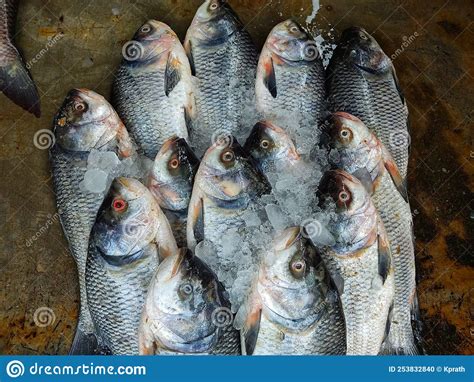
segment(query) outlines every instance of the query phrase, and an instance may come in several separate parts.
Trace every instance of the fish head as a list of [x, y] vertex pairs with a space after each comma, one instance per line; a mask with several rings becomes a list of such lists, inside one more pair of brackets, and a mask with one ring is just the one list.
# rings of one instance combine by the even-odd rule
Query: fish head
[[150, 61], [158, 57], [164, 57], [163, 62], [165, 64], [167, 58], [162, 54], [173, 48], [175, 44], [179, 43], [179, 39], [175, 33], [167, 24], [154, 20], [147, 20], [136, 32], [132, 40], [124, 46], [124, 59], [132, 63], [141, 63]]
[[384, 52], [376, 40], [364, 29], [360, 27], [352, 27], [343, 31], [339, 45], [345, 50], [346, 54], [345, 58], [362, 70], [372, 73], [383, 73], [387, 71], [391, 68], [391, 60]]
[[189, 31], [189, 37], [196, 41], [199, 45], [206, 46], [211, 46], [220, 45], [224, 43], [238, 30], [242, 29], [242, 24], [238, 17], [230, 6], [226, 0], [206, 0], [198, 9], [195, 16]]
[[187, 209], [190, 199], [195, 175], [199, 166], [199, 160], [189, 146], [185, 139], [174, 136], [165, 142], [156, 156], [149, 180], [149, 188], [161, 207], [173, 211], [181, 211]]
[[274, 27], [267, 39], [266, 46], [277, 58], [279, 58], [285, 62], [293, 63], [300, 62], [308, 62], [316, 60], [319, 56], [317, 46], [313, 38], [295, 21], [290, 19], [283, 22]]
[[344, 149], [355, 149], [364, 144], [368, 144], [371, 138], [371, 132], [360, 119], [350, 114], [343, 112], [336, 112], [331, 115], [328, 132], [330, 136], [330, 141], [334, 147]]
[[292, 140], [286, 132], [281, 128], [268, 121], [261, 121], [254, 126], [243, 148], [250, 153], [256, 160], [262, 168], [269, 162], [283, 161], [285, 163], [292, 163], [301, 159]]
[[219, 141], [213, 144], [206, 152], [202, 160], [197, 179], [202, 189], [209, 195], [220, 200], [233, 200], [241, 198], [243, 196], [247, 196], [253, 199], [270, 192], [271, 187], [266, 177], [259, 168], [257, 163], [252, 157], [237, 141], [234, 137], [229, 136], [225, 143]]
[[[151, 323], [152, 331], [156, 341], [169, 349], [185, 353], [197, 353], [205, 352], [212, 348], [218, 340], [220, 326], [215, 318], [216, 312], [225, 311], [230, 314], [230, 304], [224, 296], [224, 288], [218, 281], [214, 273], [199, 258], [195, 256], [187, 249], [181, 249], [178, 254], [167, 258], [161, 263], [152, 281], [147, 299], [146, 311]], [[227, 326], [231, 324], [232, 316], [230, 316]]]
[[88, 89], [74, 89], [69, 92], [54, 119], [54, 132], [56, 141], [62, 148], [73, 151], [89, 151], [93, 149], [99, 149], [115, 138], [118, 130], [122, 125], [118, 116], [109, 103], [100, 95]]
[[91, 240], [106, 261], [113, 265], [127, 264], [141, 257], [146, 246], [155, 240], [159, 216], [159, 208], [149, 190], [136, 179], [119, 177], [114, 180], [97, 216], [96, 222], [92, 230]]
[[316, 253], [315, 249], [301, 233], [300, 227], [291, 227], [278, 234], [272, 245], [272, 249], [266, 253], [259, 271], [259, 281], [258, 288], [264, 304], [277, 317], [284, 317], [294, 320], [307, 317], [314, 308], [321, 297], [317, 283], [319, 278], [321, 277], [319, 267], [320, 258]]

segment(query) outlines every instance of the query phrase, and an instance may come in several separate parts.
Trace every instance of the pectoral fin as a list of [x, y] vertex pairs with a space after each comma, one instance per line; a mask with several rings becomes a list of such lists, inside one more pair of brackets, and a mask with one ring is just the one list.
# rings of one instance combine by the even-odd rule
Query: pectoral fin
[[192, 76], [196, 76], [195, 64], [194, 61], [192, 53], [192, 44], [190, 40], [187, 40], [184, 45], [185, 50], [190, 64]]
[[165, 72], [165, 93], [168, 97], [173, 90], [177, 86], [181, 79], [181, 75], [180, 71], [181, 67], [181, 64], [177, 58], [171, 53], [168, 56], [167, 66]]
[[259, 331], [260, 327], [261, 315], [262, 310], [259, 308], [252, 311], [248, 316], [242, 333], [244, 337], [245, 345], [245, 350], [247, 355], [252, 355], [255, 349], [256, 344]]
[[264, 76], [263, 81], [265, 86], [268, 90], [274, 99], [277, 97], [277, 89], [276, 78], [273, 61], [271, 57], [268, 57], [263, 59]]
[[388, 276], [391, 271], [392, 263], [390, 248], [388, 240], [384, 234], [379, 233], [378, 238], [378, 272], [382, 279], [384, 284]]
[[194, 250], [198, 243], [204, 240], [204, 220], [203, 201], [199, 193], [194, 190], [193, 189], [193, 193], [188, 210], [187, 229], [187, 240], [188, 248]]
[[402, 177], [397, 166], [391, 156], [388, 158], [384, 158], [384, 163], [386, 169], [390, 175], [397, 189], [404, 200], [408, 203], [408, 199], [406, 179]]

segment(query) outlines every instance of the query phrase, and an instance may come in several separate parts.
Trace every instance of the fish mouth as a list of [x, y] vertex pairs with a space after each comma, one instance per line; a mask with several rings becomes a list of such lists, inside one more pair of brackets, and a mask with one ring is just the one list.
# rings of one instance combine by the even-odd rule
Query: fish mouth
[[315, 311], [303, 317], [295, 319], [285, 317], [271, 309], [271, 308], [264, 304], [263, 307], [263, 312], [271, 321], [276, 322], [285, 327], [291, 329], [300, 331], [308, 329], [310, 327], [321, 318], [325, 311], [324, 308]]
[[118, 267], [128, 265], [140, 259], [145, 255], [145, 251], [139, 250], [130, 254], [119, 256], [107, 255], [100, 247], [96, 245], [96, 248], [101, 255], [102, 258], [110, 265]]

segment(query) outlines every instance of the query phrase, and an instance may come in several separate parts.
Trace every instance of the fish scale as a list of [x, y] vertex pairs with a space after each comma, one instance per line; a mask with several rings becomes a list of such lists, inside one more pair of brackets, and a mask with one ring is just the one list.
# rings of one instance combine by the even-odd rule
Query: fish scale
[[391, 72], [377, 75], [366, 73], [343, 60], [332, 60], [328, 69], [328, 97], [331, 110], [347, 112], [361, 119], [370, 129], [374, 131], [391, 153], [403, 177], [406, 177], [409, 153], [409, 139], [407, 127], [408, 113], [406, 106], [402, 100]]
[[116, 74], [114, 84], [113, 97], [115, 106], [131, 135], [147, 157], [154, 159], [161, 145], [168, 139], [174, 135], [187, 139], [188, 135], [184, 107], [180, 106], [185, 104], [187, 96], [183, 87], [178, 86], [171, 92], [169, 98], [165, 94], [165, 70], [159, 70], [140, 73], [131, 70], [129, 66], [123, 64]]
[[403, 198], [395, 186], [387, 171], [384, 172], [372, 197], [386, 229], [391, 246], [394, 265], [395, 291], [395, 297], [388, 340], [394, 349], [406, 349], [410, 344], [414, 344], [413, 333], [411, 323], [411, 318], [416, 287], [415, 272], [414, 246], [412, 233], [412, 217], [409, 204]]
[[[87, 291], [90, 302], [90, 307], [98, 332], [114, 355], [129, 355], [138, 354], [138, 328], [140, 320], [140, 313], [144, 303], [149, 283], [158, 265], [158, 256], [156, 248], [146, 257], [128, 266], [123, 266], [116, 269], [105, 262], [96, 248], [91, 246], [87, 262]], [[129, 333], [136, 333], [132, 337]]]
[[87, 168], [87, 161], [88, 153], [74, 153], [64, 151], [56, 145], [51, 148], [51, 162], [53, 177], [53, 185], [56, 196], [56, 201], [61, 223], [69, 244], [71, 252], [77, 264], [81, 303], [79, 317], [79, 328], [86, 333], [94, 333], [92, 320], [88, 308], [85, 283], [85, 270], [89, 235], [102, 201], [97, 195], [81, 189], [80, 185], [84, 178]]

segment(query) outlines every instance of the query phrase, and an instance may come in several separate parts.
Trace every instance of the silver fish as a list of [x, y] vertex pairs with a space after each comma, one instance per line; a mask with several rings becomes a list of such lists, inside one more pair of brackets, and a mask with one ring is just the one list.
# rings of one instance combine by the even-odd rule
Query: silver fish
[[284, 130], [270, 121], [260, 121], [255, 125], [245, 143], [244, 149], [248, 151], [256, 161], [262, 171], [266, 174], [271, 171], [274, 172], [284, 169], [302, 160], [292, 140]]
[[361, 28], [353, 27], [344, 31], [327, 69], [327, 85], [330, 107], [332, 111], [340, 111], [349, 113], [361, 119], [369, 129], [374, 131], [392, 155], [403, 178], [406, 178], [408, 162], [410, 138], [408, 128], [408, 109], [397, 78], [395, 70], [391, 61], [373, 37]]
[[166, 218], [148, 189], [137, 180], [130, 178], [116, 178], [112, 184], [110, 190], [101, 207], [91, 232], [86, 269], [86, 282], [89, 305], [93, 321], [101, 338], [114, 355], [138, 355], [138, 327], [148, 287], [152, 277], [158, 266], [160, 258], [175, 255], [178, 250]]
[[27, 68], [19, 51], [14, 44], [16, 16], [19, 0], [0, 0], [0, 90], [16, 104], [33, 114], [39, 118], [41, 114], [40, 107], [40, 100], [36, 86]]
[[[54, 119], [54, 126], [55, 142], [50, 151], [50, 160], [57, 206], [64, 232], [67, 238], [71, 253], [77, 263], [79, 280], [81, 303], [77, 332], [71, 350], [71, 354], [90, 354], [96, 351], [97, 344], [87, 302], [85, 283], [85, 268], [88, 246], [89, 235], [99, 208], [104, 197], [100, 194], [91, 192], [81, 186], [86, 174], [88, 157], [92, 150], [111, 151], [117, 154], [121, 158], [129, 158], [134, 152], [133, 145], [123, 124], [109, 103], [101, 95], [86, 89], [74, 89], [69, 92], [63, 104]], [[113, 180], [109, 179], [108, 184]]]
[[335, 202], [335, 213], [332, 204], [326, 204], [327, 200], [323, 204], [332, 217], [328, 227], [334, 239], [334, 244], [327, 246], [321, 250], [321, 255], [336, 285], [341, 299], [346, 329], [347, 355], [374, 355], [378, 354], [386, 334], [390, 311], [394, 296], [394, 278], [391, 254], [387, 236], [380, 218], [370, 197], [364, 187], [355, 177], [341, 170], [327, 172], [320, 185], [320, 191], [324, 201], [327, 196]]
[[312, 245], [302, 235], [300, 227], [292, 227], [280, 233], [273, 244], [272, 249], [266, 254], [260, 267], [254, 294], [249, 300], [247, 311], [248, 317], [244, 327], [247, 354], [262, 355], [299, 355], [322, 354], [345, 354], [346, 346], [344, 318], [337, 292], [321, 259]]
[[144, 307], [139, 331], [140, 347], [140, 354], [197, 354], [236, 355], [240, 354], [240, 334], [233, 326], [233, 317], [224, 287], [206, 264], [196, 257], [188, 249], [181, 249], [179, 255], [169, 257], [161, 263], [151, 283]]
[[206, 0], [199, 8], [188, 30], [184, 46], [188, 54], [194, 73], [198, 80], [197, 105], [199, 116], [199, 127], [193, 131], [191, 138], [193, 145], [199, 156], [216, 140], [215, 134], [237, 135], [240, 139], [242, 127], [248, 125], [245, 120], [254, 108], [254, 97], [255, 78], [258, 56], [257, 51], [248, 32], [230, 6], [225, 0]]
[[166, 24], [153, 20], [149, 20], [138, 30], [132, 40], [124, 45], [123, 53], [124, 58], [115, 76], [113, 87], [113, 103], [139, 148], [147, 157], [153, 160], [156, 156], [162, 144], [168, 139], [175, 135], [182, 138], [188, 139], [188, 131], [195, 116], [194, 94], [190, 66], [184, 50], [177, 36]]
[[312, 128], [316, 129], [316, 122], [320, 119], [325, 108], [325, 76], [323, 64], [315, 41], [298, 23], [292, 20], [287, 20], [274, 27], [268, 37], [260, 55], [257, 72], [256, 83], [256, 93], [257, 109], [263, 114], [264, 118], [269, 119], [277, 123], [291, 122], [295, 124], [295, 119], [300, 123], [310, 124]]
[[412, 328], [412, 317], [418, 316], [416, 295], [415, 264], [413, 233], [413, 223], [405, 186], [397, 167], [389, 152], [376, 136], [356, 117], [343, 113], [334, 113], [330, 131], [331, 145], [338, 155], [331, 155], [333, 164], [359, 178], [371, 194], [375, 206], [378, 210], [386, 229], [392, 252], [395, 282], [395, 297], [391, 320], [390, 331], [383, 347], [384, 352], [399, 354], [418, 354]]
[[148, 187], [157, 200], [160, 206], [167, 217], [171, 225], [179, 246], [186, 247], [186, 221], [188, 212], [188, 208], [191, 197], [194, 178], [199, 165], [199, 161], [184, 139], [176, 137], [172, 137], [163, 144], [155, 159], [148, 181]]

